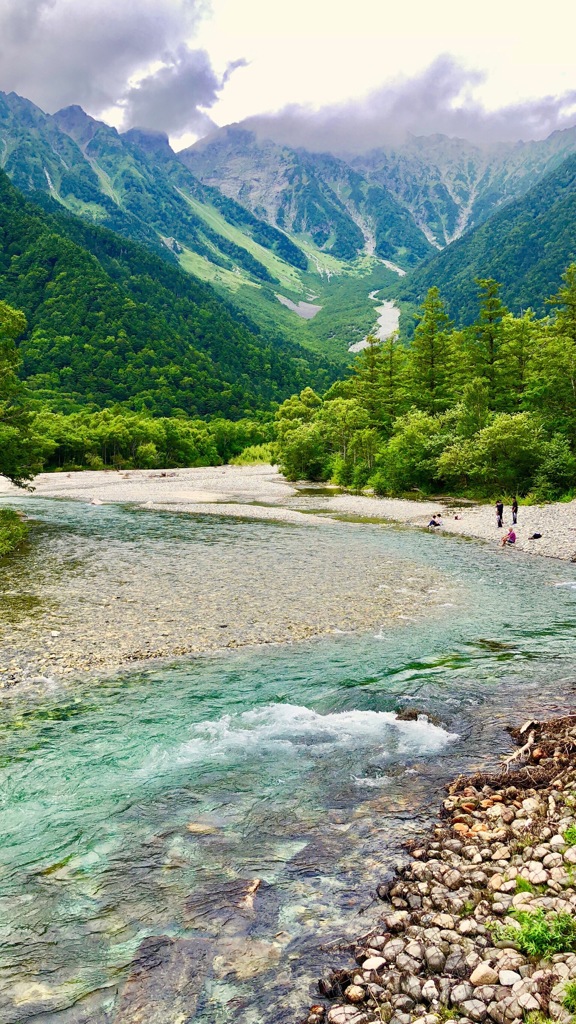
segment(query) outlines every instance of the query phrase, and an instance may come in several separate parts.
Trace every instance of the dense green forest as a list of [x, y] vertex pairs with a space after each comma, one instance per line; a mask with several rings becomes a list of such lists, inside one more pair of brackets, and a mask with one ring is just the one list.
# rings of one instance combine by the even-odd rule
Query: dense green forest
[[555, 287], [563, 270], [576, 259], [576, 155], [572, 155], [534, 186], [521, 198], [507, 204], [484, 224], [460, 238], [410, 274], [397, 288], [399, 297], [409, 302], [421, 303], [430, 287], [438, 287], [447, 304], [451, 316], [462, 323], [471, 324], [476, 316], [477, 304], [475, 277], [491, 277], [501, 283], [503, 300], [516, 314], [529, 305], [540, 315], [546, 313], [546, 298]]
[[56, 409], [70, 411], [86, 405], [101, 409], [115, 403], [157, 415], [219, 416], [234, 419], [268, 408], [308, 382], [324, 388], [337, 374], [328, 362], [280, 337], [264, 336], [248, 318], [216, 295], [213, 290], [140, 245], [64, 213], [48, 213], [23, 197], [0, 171], [0, 298], [26, 315], [27, 328], [19, 344], [23, 375], [36, 395]]
[[412, 342], [407, 347], [395, 336], [380, 345], [374, 338], [358, 357], [350, 378], [335, 383], [322, 398], [310, 386], [283, 403], [277, 414], [277, 450], [281, 469], [291, 479], [329, 480], [356, 487], [373, 486], [378, 494], [455, 493], [479, 497], [502, 495], [531, 496], [537, 500], [555, 499], [576, 490], [576, 263], [566, 270], [555, 294], [546, 299], [550, 314], [539, 320], [530, 309], [519, 316], [510, 314], [500, 299], [500, 285], [492, 278], [476, 280], [477, 312], [473, 325], [457, 329], [450, 321], [438, 289], [431, 287], [419, 312]]

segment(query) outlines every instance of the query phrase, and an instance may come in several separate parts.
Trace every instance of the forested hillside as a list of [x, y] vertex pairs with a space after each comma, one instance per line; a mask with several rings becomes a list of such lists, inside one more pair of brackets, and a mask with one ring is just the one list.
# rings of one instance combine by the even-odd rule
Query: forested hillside
[[516, 313], [529, 307], [541, 314], [546, 310], [546, 297], [555, 287], [564, 268], [576, 258], [576, 155], [571, 155], [560, 166], [527, 192], [523, 198], [510, 203], [479, 227], [454, 243], [406, 278], [400, 289], [400, 296], [411, 301], [421, 301], [430, 287], [437, 286], [447, 302], [451, 316], [465, 324], [473, 321], [476, 309], [476, 277], [492, 277], [502, 283], [502, 299]]
[[281, 339], [263, 336], [247, 318], [220, 299], [210, 288], [142, 246], [61, 212], [48, 213], [23, 197], [0, 172], [0, 298], [25, 313], [29, 327], [19, 346], [25, 378], [38, 395], [62, 407], [90, 404], [102, 408], [116, 402], [164, 416], [183, 411], [186, 415], [241, 417], [245, 411], [266, 408], [309, 381], [326, 382], [335, 375], [330, 366], [304, 350]]
[[456, 493], [478, 497], [528, 495], [537, 500], [556, 498], [576, 491], [576, 266], [572, 264], [547, 300], [548, 317], [538, 320], [530, 310], [514, 317], [501, 302], [499, 284], [489, 277], [476, 280], [476, 309], [473, 325], [454, 328], [437, 287], [430, 289], [420, 310], [411, 345], [404, 345], [394, 336], [380, 346], [375, 340], [358, 356], [352, 377], [335, 383], [323, 397], [309, 388], [287, 400], [277, 413], [278, 453], [283, 471], [292, 479], [306, 477], [362, 487], [369, 483], [380, 494]]

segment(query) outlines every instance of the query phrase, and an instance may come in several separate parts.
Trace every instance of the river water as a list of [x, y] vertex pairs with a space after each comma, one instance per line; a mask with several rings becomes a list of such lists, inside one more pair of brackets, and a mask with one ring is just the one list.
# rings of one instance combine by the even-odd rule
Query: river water
[[[215, 1024], [296, 1021], [315, 997], [317, 976], [349, 955], [341, 946], [370, 927], [378, 912], [374, 888], [402, 855], [402, 844], [428, 826], [441, 800], [443, 784], [457, 773], [491, 765], [510, 746], [504, 726], [530, 715], [573, 709], [576, 702], [576, 567], [422, 532], [361, 524], [353, 528], [374, 551], [399, 564], [398, 587], [407, 561], [442, 574], [459, 597], [455, 604], [439, 593], [436, 613], [375, 631], [337, 635], [312, 642], [207, 655], [103, 680], [51, 685], [50, 680], [5, 695], [0, 713], [0, 1024], [136, 1024], [170, 1024], [194, 1019]], [[139, 519], [120, 509], [106, 520], [106, 538], [133, 544], [134, 557], [144, 556], [161, 531], [150, 529], [154, 512]], [[87, 528], [69, 503], [60, 528], [69, 557], [80, 554]], [[229, 542], [232, 528], [241, 540], [246, 524], [211, 519], [209, 543]], [[250, 524], [250, 539], [261, 530], [263, 546], [283, 542], [286, 528], [264, 521]], [[334, 556], [350, 542], [350, 524], [330, 526]], [[172, 532], [204, 529], [201, 517], [174, 518]], [[417, 712], [415, 720], [397, 719], [400, 709]], [[140, 955], [140, 974], [125, 982]]]

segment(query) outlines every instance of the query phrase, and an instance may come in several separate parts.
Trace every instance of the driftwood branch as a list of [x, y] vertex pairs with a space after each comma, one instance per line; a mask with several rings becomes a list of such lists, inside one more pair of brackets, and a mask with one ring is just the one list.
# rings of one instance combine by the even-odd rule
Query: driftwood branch
[[526, 743], [508, 757], [504, 759], [504, 764], [508, 770], [511, 764], [516, 761], [522, 759], [522, 757], [528, 753], [535, 743], [535, 731], [531, 730], [528, 736]]

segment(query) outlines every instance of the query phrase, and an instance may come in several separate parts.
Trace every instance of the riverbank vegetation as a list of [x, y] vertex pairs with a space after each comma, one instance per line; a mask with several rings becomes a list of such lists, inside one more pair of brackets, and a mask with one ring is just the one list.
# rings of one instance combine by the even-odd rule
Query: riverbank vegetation
[[429, 290], [420, 310], [412, 341], [408, 344], [396, 335], [381, 343], [372, 337], [357, 358], [348, 377], [333, 384], [323, 395], [309, 386], [277, 407], [275, 422], [271, 407], [229, 420], [218, 416], [161, 415], [147, 408], [136, 410], [118, 402], [102, 410], [89, 405], [64, 410], [25, 385], [17, 375], [20, 359], [14, 340], [26, 330], [26, 316], [0, 301], [0, 473], [23, 485], [41, 468], [49, 470], [155, 468], [217, 465], [228, 462], [277, 461], [288, 479], [328, 480], [357, 488], [372, 487], [380, 495], [456, 493], [474, 498], [517, 495], [538, 500], [552, 500], [571, 495], [576, 487], [576, 263], [569, 267], [557, 292], [547, 300], [550, 316], [538, 319], [531, 310], [513, 316], [500, 301], [498, 282], [478, 278], [478, 316], [473, 326], [456, 328], [436, 287]]
[[498, 283], [492, 279], [478, 279], [478, 315], [475, 323], [462, 329], [453, 325], [437, 288], [430, 288], [422, 305], [412, 342], [406, 346], [396, 335], [381, 344], [372, 338], [357, 359], [350, 378], [335, 383], [322, 397], [309, 387], [283, 403], [277, 413], [277, 449], [280, 466], [289, 479], [331, 480], [344, 486], [373, 486], [378, 494], [429, 493], [456, 493], [473, 497], [493, 497], [498, 493], [551, 501], [572, 493], [576, 485], [576, 266], [567, 268], [558, 292], [546, 300], [551, 314], [539, 320], [530, 309], [518, 317], [511, 314], [500, 300]]
[[26, 538], [28, 531], [26, 524], [21, 519], [17, 513], [9, 509], [0, 509], [0, 558], [10, 553], [18, 547]]

